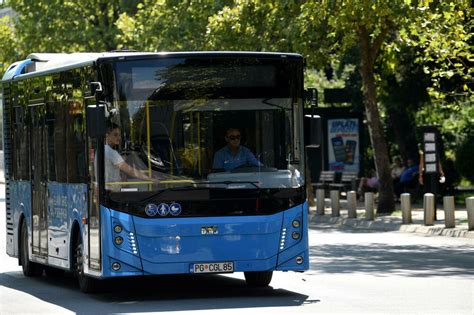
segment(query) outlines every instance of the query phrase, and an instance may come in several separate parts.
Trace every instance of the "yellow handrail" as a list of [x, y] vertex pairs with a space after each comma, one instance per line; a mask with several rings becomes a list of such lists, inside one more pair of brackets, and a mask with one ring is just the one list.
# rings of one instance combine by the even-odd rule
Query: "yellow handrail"
[[198, 111], [197, 116], [197, 134], [198, 140], [197, 138], [198, 156], [198, 172], [200, 176], [202, 175], [201, 164], [201, 151], [200, 144], [201, 140], [200, 129], [200, 114]]
[[[150, 125], [149, 105], [149, 103], [148, 99], [145, 104], [146, 104], [146, 112], [147, 132], [147, 147], [148, 167], [148, 176], [150, 177], [152, 176], [151, 163], [151, 144]], [[151, 190], [151, 187], [148, 188]]]
[[143, 184], [151, 184], [154, 182], [150, 181], [129, 181], [125, 182], [106, 182], [106, 185], [126, 185]]
[[170, 138], [170, 165], [171, 169], [170, 170], [170, 174], [173, 175], [174, 171], [174, 156], [175, 158], [173, 143], [174, 145], [173, 139], [174, 135], [175, 121], [176, 116], [176, 112], [173, 110], [171, 125]]

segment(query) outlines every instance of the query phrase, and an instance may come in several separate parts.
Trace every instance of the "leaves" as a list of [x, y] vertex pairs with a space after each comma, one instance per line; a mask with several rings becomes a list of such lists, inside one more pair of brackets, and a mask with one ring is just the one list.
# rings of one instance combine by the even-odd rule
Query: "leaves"
[[118, 44], [116, 36], [118, 32], [115, 23], [121, 13], [127, 12], [132, 13], [136, 11], [137, 0], [131, 1], [107, 0], [90, 0], [74, 1], [52, 0], [33, 1], [29, 0], [9, 0], [11, 7], [19, 14], [15, 22], [15, 28], [18, 33], [18, 43], [24, 55], [33, 52], [69, 52], [92, 51], [109, 51], [117, 48]]
[[464, 98], [473, 102], [473, 70], [471, 65], [473, 36], [472, 29], [472, 21], [470, 1], [461, 0], [457, 1], [445, 1], [438, 3], [430, 3], [412, 22], [405, 27], [405, 31], [400, 33], [400, 42], [419, 49], [418, 54], [418, 61], [424, 64], [424, 71], [432, 76], [431, 96], [435, 99], [443, 99]]
[[3, 74], [14, 59], [15, 61], [18, 57], [17, 53], [15, 49], [16, 43], [13, 30], [11, 26], [11, 22], [10, 17], [6, 16], [0, 19], [0, 70]]

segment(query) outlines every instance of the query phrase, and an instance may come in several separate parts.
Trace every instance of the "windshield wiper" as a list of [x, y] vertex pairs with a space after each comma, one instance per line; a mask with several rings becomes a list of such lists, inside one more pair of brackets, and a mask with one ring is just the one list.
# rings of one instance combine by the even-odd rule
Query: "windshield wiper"
[[[198, 191], [205, 189], [212, 188], [216, 189], [218, 187], [199, 187], [197, 186], [212, 185], [226, 185], [228, 186], [234, 184], [250, 184], [258, 190], [262, 189], [258, 186], [259, 182], [257, 181], [217, 181], [213, 182], [207, 181], [202, 182], [198, 182], [192, 183], [188, 185], [170, 188], [165, 189], [154, 192], [139, 201], [146, 202], [156, 198], [161, 195], [165, 193], [169, 193], [183, 191], [189, 191], [195, 189]], [[222, 189], [227, 189], [225, 188], [219, 188]]]
[[257, 185], [261, 182], [257, 181], [233, 181], [227, 180], [229, 181], [210, 181], [196, 182], [191, 184], [187, 186], [179, 187], [182, 188], [189, 188], [198, 186], [203, 185], [223, 184], [228, 186], [232, 184], [250, 184], [254, 186], [255, 188], [260, 189], [262, 189]]

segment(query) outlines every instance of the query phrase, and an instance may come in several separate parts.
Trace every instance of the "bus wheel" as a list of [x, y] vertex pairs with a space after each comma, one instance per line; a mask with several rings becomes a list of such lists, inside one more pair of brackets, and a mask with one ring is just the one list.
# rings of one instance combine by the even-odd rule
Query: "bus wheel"
[[244, 272], [244, 274], [246, 281], [247, 285], [253, 287], [264, 287], [268, 286], [271, 281], [273, 273], [273, 271], [261, 271], [259, 272]]
[[27, 277], [41, 276], [43, 271], [42, 266], [29, 260], [29, 256], [28, 235], [27, 226], [25, 220], [23, 220], [21, 230], [21, 246], [20, 261], [22, 268], [23, 274]]
[[79, 236], [75, 246], [74, 257], [74, 274], [75, 278], [77, 278], [80, 290], [85, 293], [91, 293], [96, 291], [97, 284], [97, 280], [89, 277], [84, 274], [83, 259], [83, 246], [82, 237]]

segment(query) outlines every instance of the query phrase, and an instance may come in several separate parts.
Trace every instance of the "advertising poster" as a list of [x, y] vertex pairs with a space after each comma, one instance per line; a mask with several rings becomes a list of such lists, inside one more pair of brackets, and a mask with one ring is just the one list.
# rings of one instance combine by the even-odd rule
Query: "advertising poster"
[[359, 172], [360, 163], [359, 160], [359, 148], [360, 144], [359, 135], [359, 120], [356, 118], [352, 118], [348, 119], [328, 119], [328, 158], [329, 170], [339, 171], [343, 172], [344, 171]]

